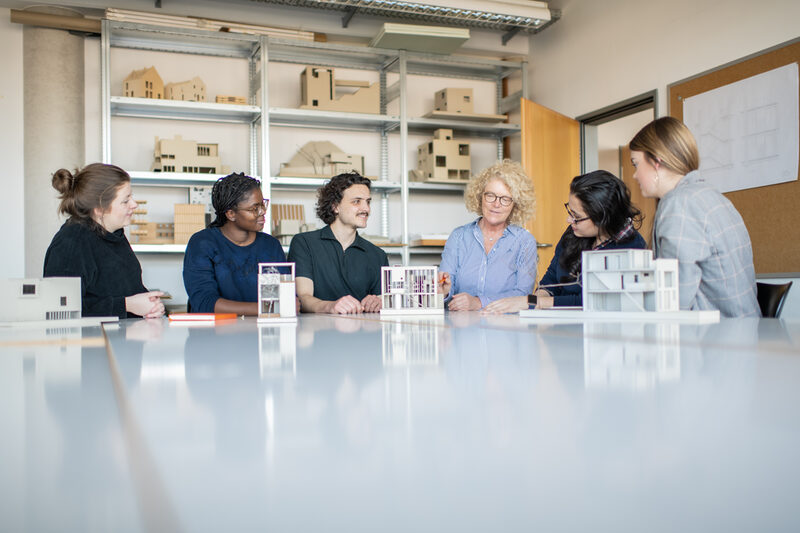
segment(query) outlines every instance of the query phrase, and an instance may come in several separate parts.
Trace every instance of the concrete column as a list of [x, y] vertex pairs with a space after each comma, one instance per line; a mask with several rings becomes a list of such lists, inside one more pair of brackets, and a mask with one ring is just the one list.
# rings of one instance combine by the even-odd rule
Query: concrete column
[[[57, 216], [58, 193], [51, 185], [52, 173], [63, 167], [71, 170], [84, 165], [84, 38], [62, 30], [26, 26], [23, 31], [24, 126], [25, 202], [24, 216], [25, 240], [25, 277], [41, 277], [44, 255], [53, 236], [64, 221]], [[75, 11], [54, 7], [37, 7], [30, 10], [54, 14], [76, 16]]]

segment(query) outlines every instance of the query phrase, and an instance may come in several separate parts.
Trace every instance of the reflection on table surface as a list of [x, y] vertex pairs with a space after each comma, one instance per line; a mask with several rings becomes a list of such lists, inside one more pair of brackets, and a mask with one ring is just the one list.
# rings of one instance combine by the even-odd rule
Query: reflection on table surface
[[775, 320], [726, 320], [710, 325], [593, 322], [529, 324], [516, 317], [454, 312], [443, 317], [301, 316], [296, 324], [259, 325], [252, 319], [186, 325], [160, 320], [127, 320], [106, 328], [0, 331], [0, 460], [2, 464], [0, 530], [138, 531], [361, 530], [552, 530], [798, 530], [800, 522], [793, 496], [800, 469], [795, 459], [800, 440], [800, 323]]

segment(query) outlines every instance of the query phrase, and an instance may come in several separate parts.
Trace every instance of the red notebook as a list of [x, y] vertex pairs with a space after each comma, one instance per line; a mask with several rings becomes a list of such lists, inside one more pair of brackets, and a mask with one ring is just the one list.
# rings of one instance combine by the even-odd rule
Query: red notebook
[[214, 321], [236, 319], [237, 315], [234, 313], [173, 313], [168, 316], [170, 321]]

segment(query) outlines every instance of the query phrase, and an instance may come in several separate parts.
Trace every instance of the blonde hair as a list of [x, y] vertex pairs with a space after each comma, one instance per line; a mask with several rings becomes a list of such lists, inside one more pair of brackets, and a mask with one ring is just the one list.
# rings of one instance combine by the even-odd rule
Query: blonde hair
[[482, 195], [489, 180], [497, 179], [503, 182], [509, 189], [514, 202], [509, 218], [509, 223], [521, 226], [535, 214], [535, 199], [533, 183], [520, 164], [506, 158], [485, 169], [471, 179], [465, 191], [465, 205], [468, 210], [482, 216]]
[[662, 117], [651, 122], [642, 128], [629, 143], [630, 150], [643, 152], [652, 164], [657, 161], [668, 169], [680, 175], [685, 175], [699, 168], [699, 153], [695, 139], [689, 129], [680, 121], [672, 117]]

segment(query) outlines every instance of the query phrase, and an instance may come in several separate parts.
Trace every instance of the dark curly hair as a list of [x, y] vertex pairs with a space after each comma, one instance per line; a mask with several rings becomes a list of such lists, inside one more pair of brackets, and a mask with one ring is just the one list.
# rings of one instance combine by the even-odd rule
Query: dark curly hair
[[[574, 195], [581, 203], [586, 214], [601, 232], [612, 237], [622, 231], [629, 219], [637, 230], [641, 226], [642, 214], [631, 202], [629, 189], [622, 180], [609, 172], [601, 170], [574, 177], [570, 186], [570, 194]], [[563, 269], [569, 272], [572, 279], [563, 279], [558, 281], [563, 283], [572, 281], [580, 275], [582, 252], [593, 248], [595, 237], [577, 237], [569, 226], [562, 236], [563, 250], [559, 261]], [[631, 235], [630, 240], [636, 236]]]
[[362, 176], [357, 172], [352, 172], [339, 174], [331, 178], [328, 182], [318, 189], [316, 211], [317, 216], [326, 224], [330, 224], [334, 222], [336, 218], [335, 208], [341, 203], [344, 191], [354, 185], [364, 185], [371, 190], [371, 180]]
[[92, 163], [73, 173], [63, 168], [56, 171], [52, 177], [52, 185], [59, 193], [60, 204], [58, 210], [60, 214], [68, 215], [68, 223], [72, 224], [77, 223], [83, 224], [100, 234], [105, 233], [105, 229], [95, 221], [92, 215], [95, 208], [105, 211], [109, 209], [120, 187], [131, 181], [127, 172], [118, 166], [100, 163]]
[[235, 209], [238, 204], [246, 199], [247, 195], [254, 189], [260, 189], [261, 181], [241, 173], [232, 173], [217, 180], [212, 187], [212, 205], [215, 211], [216, 218], [209, 225], [209, 227], [223, 227], [228, 220], [226, 216], [227, 211]]

